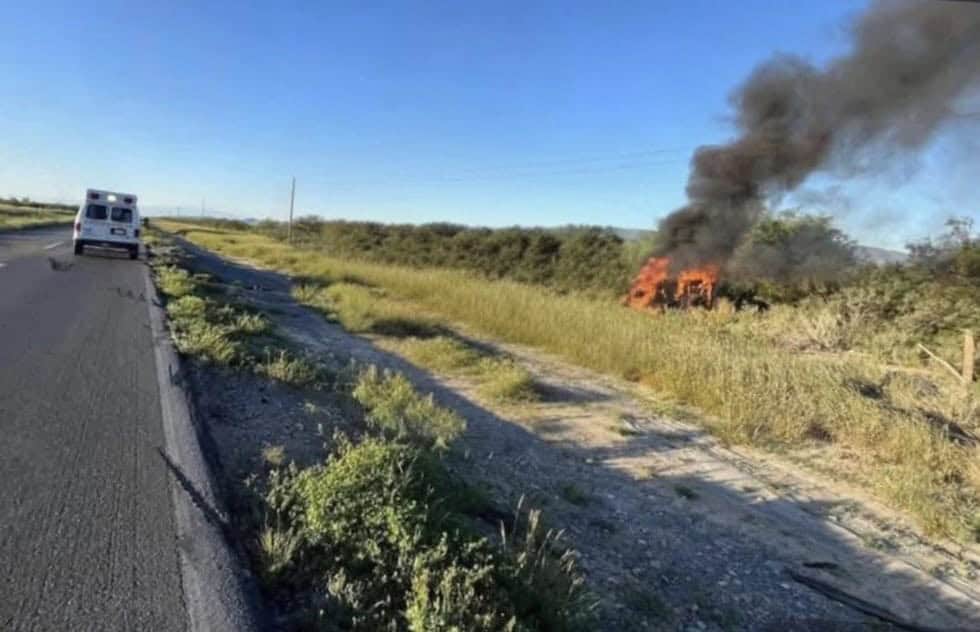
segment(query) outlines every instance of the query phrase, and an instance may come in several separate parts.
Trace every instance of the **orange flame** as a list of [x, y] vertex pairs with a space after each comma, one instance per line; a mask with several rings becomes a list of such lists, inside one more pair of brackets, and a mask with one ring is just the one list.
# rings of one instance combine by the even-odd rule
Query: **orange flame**
[[672, 307], [713, 306], [720, 270], [717, 265], [709, 264], [683, 270], [675, 277], [671, 276], [670, 259], [666, 257], [651, 257], [641, 269], [633, 281], [629, 294], [623, 298], [622, 303], [634, 309], [664, 309]]

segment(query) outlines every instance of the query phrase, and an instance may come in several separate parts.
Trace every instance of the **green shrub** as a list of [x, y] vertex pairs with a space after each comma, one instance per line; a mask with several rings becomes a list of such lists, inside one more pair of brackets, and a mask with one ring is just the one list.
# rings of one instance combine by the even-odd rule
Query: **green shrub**
[[190, 355], [194, 355], [219, 364], [233, 364], [244, 360], [242, 344], [228, 337], [226, 328], [206, 322], [203, 318], [189, 321], [177, 321], [178, 328], [175, 338], [176, 346], [180, 352]]
[[[427, 490], [424, 468], [417, 463], [421, 453], [411, 446], [377, 439], [368, 439], [358, 445], [343, 444], [337, 454], [330, 459], [324, 467], [303, 470], [294, 482], [303, 506], [303, 526], [312, 543], [343, 547], [350, 546], [356, 549], [356, 558], [385, 564], [384, 554], [414, 546], [429, 526], [426, 502]], [[374, 543], [363, 547], [355, 538], [348, 538], [353, 534], [369, 534], [384, 541], [386, 550]]]
[[518, 503], [512, 524], [507, 528], [501, 525], [501, 534], [510, 582], [521, 587], [516, 596], [516, 607], [520, 620], [525, 623], [533, 622], [532, 629], [555, 630], [590, 629], [590, 621], [596, 603], [585, 588], [584, 581], [577, 569], [575, 552], [562, 544], [563, 532], [545, 528], [540, 510], [525, 509], [523, 496]]
[[427, 339], [409, 338], [396, 344], [398, 351], [417, 365], [439, 372], [468, 374], [476, 378], [480, 395], [489, 400], [500, 403], [529, 402], [537, 399], [538, 395], [532, 375], [527, 370], [510, 359], [491, 357], [459, 340], [445, 335]]
[[412, 632], [515, 631], [517, 623], [515, 618], [504, 613], [492, 602], [495, 595], [495, 568], [492, 555], [485, 542], [479, 541], [465, 543], [461, 552], [453, 552], [445, 536], [436, 546], [417, 556], [414, 561], [412, 579], [406, 611], [407, 626]]
[[[489, 549], [481, 543], [460, 544], [459, 537], [440, 531], [439, 513], [429, 509], [435, 501], [433, 489], [443, 481], [433, 473], [437, 466], [425, 453], [408, 445], [369, 439], [356, 446], [346, 444], [324, 467], [304, 470], [293, 481], [300, 503], [303, 532], [310, 546], [322, 551], [334, 567], [325, 569], [333, 599], [340, 601], [356, 626], [374, 629], [451, 630], [443, 624], [460, 623], [459, 630], [497, 629], [507, 618], [499, 612]], [[475, 599], [452, 602], [452, 612], [418, 612], [421, 605], [464, 594]]]
[[538, 397], [533, 378], [528, 370], [512, 361], [493, 358], [486, 358], [480, 362], [479, 367], [481, 378], [478, 388], [480, 395], [490, 400], [505, 403], [526, 402], [535, 401]]
[[408, 439], [427, 445], [446, 446], [465, 430], [465, 422], [458, 414], [435, 403], [433, 397], [420, 395], [403, 375], [387, 371], [380, 372], [375, 366], [370, 366], [359, 374], [352, 396], [365, 408], [367, 422], [391, 436]]
[[268, 321], [264, 316], [257, 314], [243, 313], [245, 314], [238, 314], [234, 319], [233, 324], [233, 328], [237, 331], [247, 335], [257, 335], [265, 333], [269, 330], [270, 326]]
[[259, 533], [259, 568], [265, 581], [272, 585], [293, 569], [303, 544], [302, 535], [295, 529], [281, 529], [267, 526]]
[[[487, 229], [447, 224], [407, 225], [389, 225], [371, 222], [325, 221], [312, 217], [293, 223], [293, 243], [339, 257], [416, 267], [443, 267], [467, 270], [491, 279], [505, 279], [551, 286], [564, 290], [596, 290], [606, 293], [622, 293], [634, 271], [634, 257], [628, 256], [623, 240], [611, 230], [597, 227], [569, 227], [558, 229], [520, 228]], [[257, 232], [278, 239], [286, 239], [283, 224], [267, 222], [256, 227]]]
[[275, 354], [267, 349], [265, 359], [256, 365], [255, 369], [257, 373], [282, 382], [296, 386], [305, 386], [315, 383], [323, 377], [321, 369], [306, 358], [291, 355], [284, 349]]
[[169, 301], [166, 307], [169, 317], [173, 320], [180, 321], [187, 321], [197, 319], [203, 319], [206, 313], [207, 305], [205, 300], [197, 296], [186, 294], [176, 299]]
[[295, 285], [291, 288], [291, 295], [299, 302], [305, 304], [314, 305], [318, 300], [321, 295], [322, 287], [317, 284], [308, 284], [304, 283]]
[[177, 348], [182, 353], [220, 364], [249, 365], [259, 374], [294, 385], [303, 386], [316, 382], [324, 377], [321, 369], [305, 358], [292, 356], [282, 349], [276, 354], [267, 349], [265, 359], [258, 362], [252, 350], [272, 328], [268, 319], [261, 314], [245, 311], [242, 307], [228, 301], [227, 295], [218, 286], [208, 283], [204, 275], [192, 275], [184, 269], [174, 266], [158, 266], [157, 271], [157, 284], [168, 298], [166, 309]]
[[157, 269], [157, 285], [164, 294], [171, 298], [178, 298], [189, 294], [193, 292], [195, 288], [195, 283], [188, 272], [184, 269], [173, 266], [166, 266]]
[[341, 437], [336, 451], [323, 466], [272, 473], [266, 500], [282, 527], [264, 532], [260, 549], [267, 569], [263, 574], [279, 581], [297, 581], [328, 594], [322, 623], [330, 629], [353, 629], [466, 632], [499, 630], [568, 631], [588, 619], [588, 598], [574, 564], [574, 556], [559, 544], [560, 533], [542, 533], [539, 514], [518, 509], [517, 518], [502, 534], [502, 549], [460, 527], [452, 479], [433, 453], [414, 446], [370, 437], [356, 446]]
[[417, 365], [439, 372], [455, 372], [471, 370], [476, 368], [482, 356], [479, 352], [470, 346], [456, 339], [446, 336], [438, 336], [425, 339], [412, 337], [405, 339], [398, 344], [398, 351]]

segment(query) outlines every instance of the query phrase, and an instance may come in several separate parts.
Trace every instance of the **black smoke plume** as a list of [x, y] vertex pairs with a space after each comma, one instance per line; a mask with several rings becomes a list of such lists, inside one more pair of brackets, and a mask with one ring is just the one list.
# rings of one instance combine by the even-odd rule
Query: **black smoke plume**
[[980, 4], [934, 0], [878, 0], [852, 25], [853, 51], [821, 69], [796, 56], [780, 55], [758, 66], [730, 98], [735, 114], [737, 137], [726, 145], [702, 146], [694, 152], [687, 189], [688, 204], [664, 218], [659, 224], [660, 243], [657, 254], [668, 255], [683, 267], [706, 263], [725, 264], [764, 212], [768, 198], [793, 190], [816, 170], [832, 167], [836, 175], [851, 176], [861, 171], [861, 158], [886, 159], [889, 150], [913, 150], [925, 144], [944, 121], [956, 115], [953, 105], [980, 85]]

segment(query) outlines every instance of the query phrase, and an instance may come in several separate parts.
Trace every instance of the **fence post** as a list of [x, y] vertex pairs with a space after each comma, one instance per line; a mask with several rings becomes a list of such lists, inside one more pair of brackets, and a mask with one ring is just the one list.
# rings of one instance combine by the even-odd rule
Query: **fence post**
[[964, 381], [968, 384], [973, 382], [975, 367], [976, 349], [974, 335], [972, 330], [964, 330], [963, 360], [962, 365], [962, 374]]

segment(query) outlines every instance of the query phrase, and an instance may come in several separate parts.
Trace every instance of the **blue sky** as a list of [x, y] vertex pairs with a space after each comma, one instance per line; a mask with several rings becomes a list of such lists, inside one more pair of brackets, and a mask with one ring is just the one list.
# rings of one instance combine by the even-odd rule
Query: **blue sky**
[[[798, 53], [818, 63], [846, 49], [845, 21], [862, 10], [866, 2], [789, 3], [778, 0], [651, 2], [480, 2], [350, 3], [11, 3], [3, 9], [4, 34], [0, 50], [0, 194], [73, 201], [89, 186], [137, 192], [146, 208], [200, 210], [223, 215], [285, 217], [290, 175], [298, 178], [297, 211], [332, 217], [403, 222], [445, 221], [489, 225], [603, 224], [645, 228], [682, 203], [691, 149], [731, 137], [726, 97], [754, 65], [778, 51]], [[963, 147], [948, 133], [916, 160], [888, 166], [879, 176], [843, 186], [851, 202], [840, 223], [867, 242], [891, 247], [935, 229], [945, 216], [976, 211], [974, 188], [980, 168], [963, 165]], [[822, 190], [837, 183], [818, 177], [806, 188]]]

